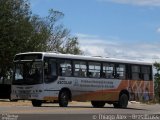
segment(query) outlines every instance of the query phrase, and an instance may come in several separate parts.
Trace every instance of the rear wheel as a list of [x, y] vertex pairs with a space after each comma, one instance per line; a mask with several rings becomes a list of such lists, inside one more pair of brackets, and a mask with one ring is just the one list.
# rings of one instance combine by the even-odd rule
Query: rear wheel
[[40, 107], [42, 105], [42, 101], [40, 100], [32, 100], [32, 105], [35, 107]]
[[113, 103], [114, 108], [120, 108], [119, 103]]
[[128, 96], [126, 94], [122, 94], [120, 97], [119, 102], [119, 106], [122, 108], [127, 108], [128, 104]]
[[128, 104], [128, 96], [126, 94], [122, 94], [119, 99], [118, 103], [113, 103], [114, 108], [127, 108]]
[[69, 92], [67, 91], [61, 91], [59, 97], [59, 106], [62, 107], [67, 107], [69, 102]]
[[105, 106], [105, 102], [103, 101], [91, 101], [92, 106], [96, 108], [101, 108]]

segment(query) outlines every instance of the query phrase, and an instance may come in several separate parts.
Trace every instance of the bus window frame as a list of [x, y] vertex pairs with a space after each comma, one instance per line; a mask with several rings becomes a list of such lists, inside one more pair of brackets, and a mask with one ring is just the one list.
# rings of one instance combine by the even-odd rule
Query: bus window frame
[[[97, 79], [100, 79], [101, 78], [101, 70], [102, 68], [101, 68], [101, 62], [97, 62], [97, 61], [88, 61], [88, 76], [87, 77], [89, 77], [89, 78], [97, 78]], [[96, 75], [95, 76], [90, 76], [90, 71], [89, 70], [94, 70], [94, 72], [97, 71], [98, 69], [95, 69], [96, 64], [99, 64], [100, 67], [100, 69], [99, 69], [99, 74], [98, 77], [96, 77]], [[94, 69], [89, 69], [89, 63], [93, 63], [92, 65], [94, 64]], [[94, 63], [95, 63], [95, 64]]]
[[[152, 77], [153, 72], [152, 71], [152, 66], [148, 65], [141, 65], [140, 69], [141, 67], [140, 71], [141, 69], [141, 76], [143, 79], [141, 80], [148, 81], [152, 81], [153, 78]], [[148, 67], [149, 69], [149, 73], [148, 74], [149, 80], [147, 80], [144, 78], [144, 74], [146, 74], [142, 72], [142, 67]]]
[[[147, 81], [151, 81], [153, 77], [152, 75], [153, 73], [152, 68], [153, 70], [152, 65], [135, 64], [130, 63], [118, 62], [99, 61], [91, 60], [77, 59], [73, 58], [75, 59], [68, 58], [54, 57], [43, 56], [45, 57], [43, 58], [49, 57], [47, 58], [54, 59], [58, 62], [56, 62], [57, 64], [57, 76], [66, 77], [71, 77], [86, 78], [91, 78], [104, 79], [122, 79], [115, 76], [117, 75], [114, 76], [114, 78], [106, 78], [102, 77], [103, 72], [103, 68], [104, 64], [113, 64], [114, 66], [114, 74], [118, 74], [117, 73], [116, 68], [117, 65], [124, 65], [125, 67], [125, 72], [124, 70], [125, 75], [123, 80], [135, 80], [132, 77], [132, 66], [139, 66], [140, 68], [140, 70], [139, 77], [141, 73], [142, 75], [141, 70], [141, 66], [148, 66], [150, 69], [150, 73], [149, 78], [151, 79], [147, 80], [144, 80], [144, 77], [143, 79], [140, 77], [139, 78], [139, 80]], [[59, 60], [60, 61], [61, 60], [70, 61], [71, 63], [71, 76], [61, 76], [59, 72], [60, 64]], [[86, 64], [86, 76], [74, 76], [75, 69], [74, 66], [74, 62], [78, 62], [76, 61], [85, 62]], [[89, 77], [89, 63], [96, 63], [100, 64], [100, 76], [98, 78], [96, 77]]]
[[[141, 65], [137, 64], [131, 64], [130, 67], [131, 71], [130, 75], [131, 74], [131, 80], [140, 80], [138, 81], [142, 80], [141, 77]], [[132, 67], [133, 66], [138, 66], [139, 68], [139, 72], [133, 72]], [[133, 74], [132, 76], [133, 73], [137, 73], [138, 75], [138, 79], [133, 79]]]
[[[127, 75], [126, 68], [126, 64], [122, 63], [116, 63], [114, 67], [115, 67], [115, 79], [119, 79], [126, 80], [126, 73]], [[123, 65], [124, 65], [124, 71], [117, 71], [117, 68], [121, 68], [118, 66]], [[118, 72], [123, 72], [123, 77], [125, 78], [121, 78]]]
[[[102, 75], [104, 71], [105, 73], [105, 79], [116, 79], [114, 74], [116, 73], [115, 68], [116, 63], [110, 62], [103, 62], [102, 65], [103, 66], [102, 69], [102, 73], [101, 73]], [[106, 71], [103, 70], [103, 68], [105, 65], [109, 64], [107, 65], [113, 65], [113, 70], [112, 77], [111, 78], [107, 78], [106, 75]], [[109, 71], [108, 69], [107, 71]]]
[[[153, 70], [152, 65], [148, 65], [138, 64], [129, 64], [129, 70], [130, 68], [129, 76], [130, 74], [129, 80], [136, 80], [138, 79], [133, 79], [132, 74], [132, 66], [139, 66], [140, 67], [139, 78], [138, 80], [141, 81], [153, 81]], [[142, 71], [142, 67], [144, 66], [149, 67], [150, 71], [149, 78], [149, 80], [144, 80], [144, 78], [142, 74], [143, 74]]]
[[[63, 58], [58, 58], [57, 56], [57, 63], [58, 69], [57, 67], [58, 73], [57, 71], [58, 76], [67, 77], [74, 77], [73, 74], [73, 59]], [[60, 61], [70, 61], [71, 67], [71, 75], [70, 76], [62, 75], [64, 74], [60, 75], [60, 71], [59, 71], [61, 67], [60, 65]], [[65, 68], [66, 68], [66, 67], [65, 66]], [[61, 72], [62, 72], [62, 71], [61, 70]]]
[[[73, 76], [75, 77], [84, 78], [88, 78], [87, 73], [88, 72], [87, 69], [87, 61], [85, 60], [72, 60], [73, 65], [72, 69], [73, 67]], [[75, 62], [81, 62], [86, 63], [83, 65], [86, 65], [86, 70], [85, 68], [86, 73], [83, 74], [85, 75], [78, 76], [80, 75], [76, 76], [75, 75], [75, 68], [76, 70], [75, 66]], [[82, 71], [83, 73], [83, 70]]]

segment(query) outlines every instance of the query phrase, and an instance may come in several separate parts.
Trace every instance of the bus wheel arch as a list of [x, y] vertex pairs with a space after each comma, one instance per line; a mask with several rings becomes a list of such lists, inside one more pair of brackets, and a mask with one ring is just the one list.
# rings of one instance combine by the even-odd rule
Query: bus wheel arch
[[72, 98], [71, 92], [69, 88], [62, 88], [59, 93], [58, 99], [59, 103], [59, 106], [62, 107], [67, 107], [70, 100], [71, 102]]
[[124, 89], [123, 91], [122, 89], [119, 95], [119, 99], [122, 94], [126, 94], [128, 98], [129, 101], [130, 98], [128, 90]]

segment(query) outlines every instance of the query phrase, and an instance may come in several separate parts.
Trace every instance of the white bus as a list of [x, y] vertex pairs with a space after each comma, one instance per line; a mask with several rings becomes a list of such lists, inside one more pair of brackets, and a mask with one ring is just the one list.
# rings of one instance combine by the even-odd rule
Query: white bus
[[124, 60], [109, 58], [97, 57], [93, 57], [78, 55], [63, 54], [46, 52], [30, 52], [26, 53], [21, 53], [16, 55], [14, 59], [14, 75], [12, 84], [11, 99], [16, 100], [31, 100], [33, 106], [40, 106], [44, 103], [49, 102], [54, 102], [59, 103], [59, 106], [63, 107], [67, 107], [70, 101], [91, 101], [92, 107], [104, 107], [105, 103], [113, 104], [115, 107], [126, 108], [129, 100], [148, 101], [152, 99], [154, 94], [153, 80], [152, 71], [152, 63], [139, 61], [128, 60]]

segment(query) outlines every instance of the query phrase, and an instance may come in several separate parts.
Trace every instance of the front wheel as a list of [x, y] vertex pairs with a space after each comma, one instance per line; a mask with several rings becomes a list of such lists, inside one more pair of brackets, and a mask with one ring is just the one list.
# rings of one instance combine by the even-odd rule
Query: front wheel
[[96, 108], [101, 108], [105, 106], [105, 102], [101, 101], [91, 101], [92, 106]]
[[32, 100], [32, 105], [35, 107], [40, 107], [42, 105], [42, 101], [40, 100]]
[[69, 102], [69, 92], [65, 91], [61, 91], [59, 97], [59, 106], [62, 107], [67, 107]]

